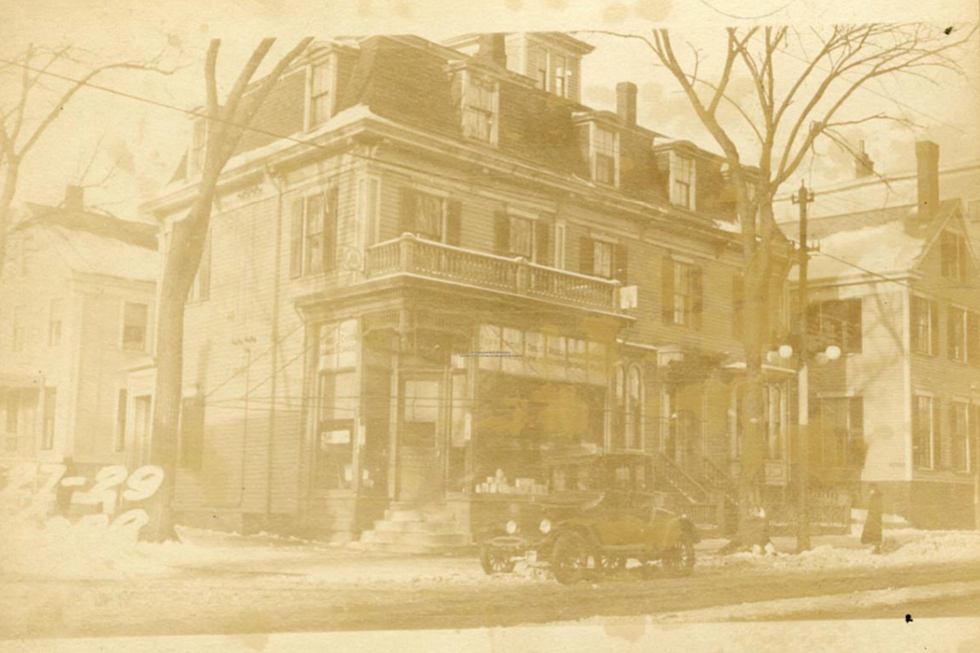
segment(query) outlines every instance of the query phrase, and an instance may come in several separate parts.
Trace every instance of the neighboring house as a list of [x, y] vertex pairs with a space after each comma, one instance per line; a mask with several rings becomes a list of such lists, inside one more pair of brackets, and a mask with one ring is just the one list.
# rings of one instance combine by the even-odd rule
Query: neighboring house
[[126, 463], [127, 367], [148, 357], [153, 336], [152, 332], [157, 269], [157, 226], [123, 220], [83, 208], [82, 188], [70, 187], [64, 204], [58, 208], [27, 203], [28, 215], [16, 224], [9, 236], [8, 255], [0, 287], [0, 461], [56, 463], [71, 456], [83, 475], [103, 465]]
[[[973, 528], [974, 488], [980, 430], [980, 302], [977, 240], [971, 239], [961, 200], [940, 200], [941, 172], [937, 145], [922, 141], [915, 146], [919, 160], [916, 203], [810, 219], [809, 237], [820, 244], [809, 265], [809, 325], [818, 348], [835, 343], [844, 351], [840, 359], [812, 369], [810, 386], [811, 456], [814, 484], [847, 488], [856, 495], [865, 494], [873, 482], [884, 492], [886, 510], [907, 516], [915, 526], [930, 528]], [[790, 238], [798, 238], [798, 223], [783, 224]], [[817, 193], [816, 206], [824, 197]]]
[[[436, 507], [472, 530], [504, 508], [517, 490], [540, 490], [558, 481], [544, 477], [543, 461], [566, 449], [646, 451], [652, 455], [658, 489], [709, 521], [720, 493], [736, 495], [729, 473], [739, 445], [735, 406], [745, 365], [739, 339], [742, 252], [723, 160], [684, 142], [671, 142], [636, 123], [636, 86], [620, 83], [616, 112], [596, 111], [578, 103], [580, 60], [592, 47], [562, 34], [461, 36], [449, 47], [404, 35], [318, 43], [283, 75], [224, 172], [201, 267], [185, 312], [184, 385], [177, 505], [184, 523], [246, 530], [276, 528], [322, 538], [355, 538], [393, 506]], [[196, 195], [205, 127], [191, 124], [188, 153], [170, 186], [144, 209], [171, 228]], [[768, 365], [771, 387], [768, 426], [774, 485], [786, 486], [792, 368]], [[786, 289], [776, 284], [772, 342], [786, 339]]]

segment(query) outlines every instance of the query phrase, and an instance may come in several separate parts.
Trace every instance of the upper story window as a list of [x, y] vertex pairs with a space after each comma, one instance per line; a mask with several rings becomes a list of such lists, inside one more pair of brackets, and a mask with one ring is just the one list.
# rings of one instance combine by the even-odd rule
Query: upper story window
[[463, 122], [463, 136], [491, 144], [496, 144], [498, 136], [499, 98], [497, 82], [482, 78], [471, 73], [467, 73], [464, 79], [464, 87], [462, 112]]
[[690, 210], [695, 210], [694, 192], [695, 184], [695, 164], [692, 158], [673, 154], [671, 158], [671, 178], [670, 199], [672, 204]]
[[511, 257], [521, 257], [541, 265], [551, 265], [551, 236], [552, 226], [548, 221], [502, 211], [497, 213], [495, 220], [495, 254]]
[[968, 256], [966, 246], [966, 239], [961, 235], [948, 231], [943, 231], [941, 235], [941, 270], [944, 278], [959, 281], [966, 281], [967, 277]]
[[311, 65], [309, 69], [307, 89], [307, 129], [312, 130], [326, 122], [331, 116], [333, 107], [334, 87], [334, 78], [331, 59], [327, 60]]
[[140, 303], [124, 302], [122, 341], [123, 349], [134, 351], [145, 351], [147, 340], [148, 316], [148, 305]]
[[619, 167], [618, 163], [619, 145], [617, 133], [593, 124], [592, 129], [591, 147], [592, 161], [592, 177], [596, 182], [613, 186], [618, 186], [618, 179]]
[[937, 301], [913, 295], [911, 299], [910, 312], [910, 340], [912, 352], [929, 355], [938, 355], [939, 349], [939, 310]]
[[193, 176], [200, 173], [203, 169], [205, 160], [208, 130], [208, 122], [206, 118], [202, 117], [198, 117], [193, 120], [190, 149], [188, 155], [188, 176]]
[[952, 444], [951, 458], [954, 471], [963, 472], [971, 471], [972, 467], [970, 463], [972, 451], [968, 432], [969, 410], [969, 404], [962, 401], [953, 401], [950, 407], [949, 416]]
[[810, 335], [821, 337], [826, 341], [826, 345], [837, 345], [844, 353], [858, 353], [862, 352], [863, 338], [862, 303], [861, 299], [850, 299], [846, 300], [831, 300], [814, 303], [808, 307], [808, 331]]
[[625, 245], [598, 239], [582, 237], [580, 248], [580, 271], [584, 274], [618, 280], [625, 285], [628, 280], [628, 250]]
[[663, 317], [664, 323], [695, 328], [700, 328], [703, 301], [702, 270], [697, 265], [665, 257], [662, 272], [662, 285]]
[[939, 407], [934, 397], [923, 395], [913, 395], [912, 399], [913, 445], [913, 463], [917, 468], [928, 469], [934, 469], [941, 462], [941, 421]]
[[947, 314], [948, 355], [951, 360], [963, 362], [967, 362], [968, 358], [968, 311], [950, 305]]
[[460, 202], [434, 192], [424, 192], [406, 186], [402, 191], [401, 202], [401, 233], [412, 233], [425, 239], [456, 246], [460, 245], [462, 208]]
[[62, 329], [63, 314], [63, 301], [59, 298], [50, 300], [49, 311], [49, 319], [48, 342], [50, 347], [60, 346]]
[[537, 88], [563, 97], [578, 101], [580, 58], [575, 56], [536, 44], [528, 44], [526, 74], [535, 79]]
[[334, 270], [336, 258], [336, 241], [338, 198], [338, 188], [334, 187], [328, 191], [315, 193], [295, 200], [293, 204], [291, 232], [290, 274], [291, 278]]

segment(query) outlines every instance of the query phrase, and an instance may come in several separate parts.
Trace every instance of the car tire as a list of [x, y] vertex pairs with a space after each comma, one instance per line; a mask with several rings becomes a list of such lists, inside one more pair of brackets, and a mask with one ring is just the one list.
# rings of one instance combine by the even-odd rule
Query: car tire
[[584, 578], [587, 571], [589, 556], [588, 548], [583, 537], [577, 533], [569, 532], [558, 536], [555, 542], [551, 558], [551, 569], [556, 580], [560, 583], [568, 585], [576, 583]]
[[493, 575], [513, 572], [516, 562], [510, 559], [510, 555], [501, 550], [494, 548], [485, 542], [480, 545], [480, 561], [483, 569], [487, 575]]
[[665, 571], [670, 575], [674, 577], [690, 575], [693, 571], [695, 563], [695, 547], [693, 538], [689, 536], [684, 536], [663, 553], [662, 563]]

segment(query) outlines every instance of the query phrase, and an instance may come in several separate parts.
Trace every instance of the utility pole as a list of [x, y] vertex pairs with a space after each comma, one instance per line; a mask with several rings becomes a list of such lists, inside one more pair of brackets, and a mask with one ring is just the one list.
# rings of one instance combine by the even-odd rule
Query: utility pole
[[792, 202], [800, 206], [799, 243], [799, 301], [800, 315], [798, 393], [798, 478], [797, 482], [798, 494], [798, 512], [797, 553], [801, 553], [810, 549], [808, 502], [809, 447], [808, 428], [808, 367], [809, 355], [807, 338], [808, 334], [808, 259], [807, 207], [809, 203], [814, 201], [814, 193], [806, 188], [805, 183], [802, 179], [799, 192], [792, 196]]

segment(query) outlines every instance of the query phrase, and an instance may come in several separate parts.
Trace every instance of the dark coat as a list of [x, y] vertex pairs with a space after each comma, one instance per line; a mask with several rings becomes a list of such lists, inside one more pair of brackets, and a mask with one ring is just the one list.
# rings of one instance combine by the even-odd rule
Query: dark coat
[[882, 541], [882, 518], [883, 506], [881, 493], [873, 490], [869, 498], [867, 516], [861, 538], [862, 544], [871, 544], [880, 545]]

